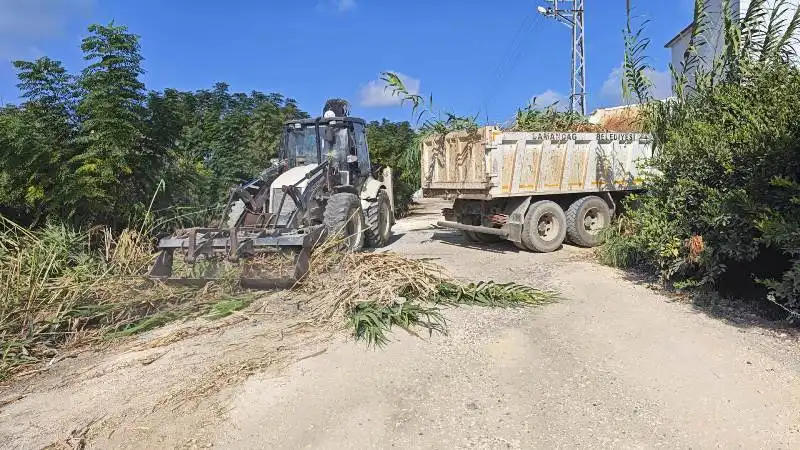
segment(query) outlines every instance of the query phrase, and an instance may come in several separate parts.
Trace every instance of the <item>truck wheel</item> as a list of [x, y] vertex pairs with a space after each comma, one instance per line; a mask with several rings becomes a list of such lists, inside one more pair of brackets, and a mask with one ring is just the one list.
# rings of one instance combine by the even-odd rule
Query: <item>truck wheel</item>
[[510, 241], [516, 247], [521, 250], [530, 251], [524, 244], [520, 242]]
[[573, 244], [584, 247], [594, 247], [602, 243], [602, 237], [600, 233], [602, 229], [610, 224], [611, 218], [611, 213], [608, 205], [602, 198], [595, 196], [586, 196], [575, 201], [568, 209], [566, 213], [567, 223], [567, 232], [569, 239]]
[[365, 221], [366, 227], [364, 231], [366, 246], [375, 248], [382, 247], [388, 245], [391, 234], [392, 218], [391, 204], [386, 190], [381, 189], [378, 193], [377, 200], [368, 207], [365, 213]]
[[364, 244], [364, 228], [365, 230], [364, 218], [359, 197], [351, 193], [338, 193], [333, 195], [329, 198], [323, 214], [323, 223], [328, 233], [328, 238], [342, 239], [342, 249], [348, 251], [353, 252], [361, 250]]
[[566, 229], [567, 227], [565, 213], [559, 205], [551, 201], [540, 201], [531, 205], [526, 215], [522, 232], [522, 241], [525, 247], [531, 250], [544, 253], [555, 251], [562, 245], [566, 235]]

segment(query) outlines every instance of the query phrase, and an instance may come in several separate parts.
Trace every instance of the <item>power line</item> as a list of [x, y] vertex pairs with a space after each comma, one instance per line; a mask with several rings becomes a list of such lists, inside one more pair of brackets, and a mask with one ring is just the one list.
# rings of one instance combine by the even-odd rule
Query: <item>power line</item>
[[485, 109], [487, 108], [487, 100], [492, 93], [492, 89], [503, 71], [508, 64], [512, 56], [516, 51], [522, 32], [533, 18], [533, 15], [525, 15], [521, 21], [512, 39], [506, 47], [501, 57], [497, 59], [497, 64], [489, 77], [487, 77], [487, 82], [484, 86], [481, 96], [481, 107]]
[[483, 107], [488, 118], [488, 110], [500, 92], [503, 84], [518, 62], [525, 51], [524, 39], [519, 38], [526, 35], [532, 34], [536, 27], [538, 16], [531, 14], [525, 17], [520, 25], [514, 38], [493, 72], [488, 84], [484, 90], [483, 101]]

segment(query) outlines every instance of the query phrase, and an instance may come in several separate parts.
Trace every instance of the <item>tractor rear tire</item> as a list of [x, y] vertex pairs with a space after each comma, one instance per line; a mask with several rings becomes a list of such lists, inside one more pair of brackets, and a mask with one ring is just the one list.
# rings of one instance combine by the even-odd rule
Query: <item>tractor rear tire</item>
[[611, 211], [607, 203], [602, 198], [595, 196], [586, 196], [575, 201], [568, 209], [566, 213], [567, 227], [567, 234], [570, 241], [574, 244], [579, 246], [588, 248], [595, 247], [602, 243], [602, 229], [610, 224], [611, 220]]
[[552, 252], [560, 248], [565, 240], [567, 228], [567, 223], [565, 214], [563, 210], [557, 203], [545, 200], [537, 202], [531, 205], [525, 216], [524, 224], [522, 232], [522, 242], [524, 246], [533, 251], [544, 253]]
[[328, 235], [328, 239], [341, 239], [341, 249], [350, 252], [360, 251], [364, 245], [364, 236], [365, 226], [360, 199], [357, 195], [350, 193], [338, 193], [331, 196], [328, 200], [323, 216], [323, 223], [326, 228]]
[[366, 226], [364, 230], [366, 247], [379, 248], [388, 245], [391, 236], [392, 218], [391, 202], [385, 189], [381, 189], [378, 193], [376, 201], [371, 203], [365, 212], [365, 220]]

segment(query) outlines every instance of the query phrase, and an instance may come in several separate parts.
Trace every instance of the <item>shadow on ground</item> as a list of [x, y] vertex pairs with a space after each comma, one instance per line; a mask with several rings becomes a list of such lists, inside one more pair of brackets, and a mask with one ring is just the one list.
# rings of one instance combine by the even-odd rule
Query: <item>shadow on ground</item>
[[446, 245], [457, 246], [463, 248], [477, 249], [483, 251], [500, 254], [511, 253], [519, 253], [522, 251], [509, 242], [505, 241], [501, 241], [489, 243], [484, 243], [469, 241], [459, 231], [441, 230], [437, 230], [427, 242], [439, 242]]
[[620, 270], [624, 275], [625, 279], [634, 283], [645, 286], [670, 298], [670, 301], [689, 304], [695, 312], [720, 320], [739, 328], [757, 328], [786, 333], [800, 338], [800, 322], [790, 320], [792, 316], [777, 305], [768, 301], [766, 297], [767, 291], [760, 286], [753, 282], [749, 288], [734, 292], [721, 293], [711, 289], [683, 290], [675, 289], [659, 280], [658, 276], [641, 267]]

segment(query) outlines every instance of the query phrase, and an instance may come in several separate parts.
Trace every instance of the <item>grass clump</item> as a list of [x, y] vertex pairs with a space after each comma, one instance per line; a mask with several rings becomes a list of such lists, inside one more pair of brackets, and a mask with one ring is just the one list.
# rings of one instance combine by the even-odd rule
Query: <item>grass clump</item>
[[215, 320], [227, 317], [247, 307], [252, 303], [254, 299], [252, 296], [248, 297], [241, 296], [239, 297], [225, 297], [212, 304], [205, 316], [207, 319]]
[[606, 131], [603, 127], [589, 122], [587, 118], [577, 112], [563, 111], [558, 110], [556, 103], [543, 108], [536, 105], [534, 99], [531, 104], [518, 110], [514, 122], [509, 131], [528, 132], [540, 132], [544, 131], [555, 132], [599, 132]]
[[461, 284], [454, 281], [442, 280], [436, 284], [435, 289], [422, 295], [412, 287], [408, 286], [403, 296], [389, 302], [368, 301], [355, 303], [351, 309], [349, 319], [354, 338], [365, 342], [369, 346], [383, 346], [389, 342], [387, 333], [395, 326], [416, 335], [412, 328], [423, 328], [430, 336], [434, 333], [447, 334], [447, 326], [445, 318], [437, 305], [448, 306], [470, 305], [484, 307], [507, 308], [543, 305], [555, 301], [556, 297], [553, 292], [543, 291], [514, 283], [499, 284], [492, 282]]
[[446, 321], [439, 309], [422, 305], [416, 302], [394, 302], [385, 306], [378, 302], [370, 301], [355, 304], [349, 314], [349, 320], [353, 335], [357, 341], [364, 341], [368, 346], [377, 347], [383, 346], [389, 342], [387, 334], [396, 326], [414, 334], [412, 327], [422, 327], [431, 334], [435, 332], [446, 334]]
[[55, 356], [65, 347], [132, 335], [152, 329], [176, 319], [204, 314], [211, 307], [213, 318], [239, 306], [231, 305], [217, 306], [216, 302], [226, 291], [221, 285], [209, 285], [202, 289], [174, 288], [147, 280], [145, 276], [152, 260], [150, 239], [130, 229], [115, 236], [106, 228], [79, 231], [60, 224], [49, 224], [32, 232], [0, 216], [0, 379], [19, 372], [27, 366]]

